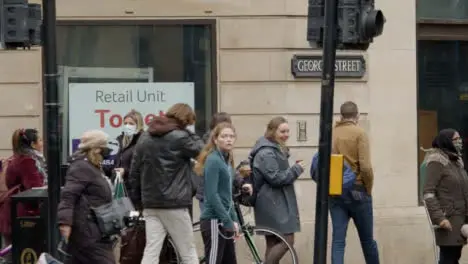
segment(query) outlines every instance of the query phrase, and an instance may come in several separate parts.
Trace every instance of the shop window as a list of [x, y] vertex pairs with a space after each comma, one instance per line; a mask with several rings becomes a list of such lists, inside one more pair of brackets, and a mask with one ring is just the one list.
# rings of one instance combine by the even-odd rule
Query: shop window
[[[437, 134], [439, 130], [446, 128], [452, 128], [459, 131], [465, 143], [465, 149], [464, 158], [466, 163], [468, 144], [468, 74], [468, 41], [445, 41], [419, 40], [417, 54], [418, 58], [418, 142], [419, 147], [430, 148], [433, 139]], [[421, 194], [425, 178], [419, 178], [419, 194]], [[424, 154], [420, 149], [419, 154], [419, 165], [424, 158]]]
[[417, 0], [417, 19], [442, 20], [468, 20], [468, 0]]
[[[120, 21], [95, 22], [91, 21], [67, 22], [58, 22], [57, 31], [57, 60], [59, 65], [67, 67], [114, 69], [142, 69], [147, 68], [151, 77], [150, 82], [194, 82], [194, 105], [197, 116], [195, 131], [200, 134], [205, 132], [212, 114], [216, 107], [216, 93], [215, 60], [214, 51], [215, 47], [213, 35], [214, 23], [209, 22], [205, 24], [199, 22], [186, 24], [179, 22], [174, 23], [168, 22], [155, 24], [150, 22]], [[70, 79], [70, 82], [148, 82], [148, 78], [133, 77], [114, 78], [84, 78]], [[73, 121], [67, 119], [67, 107], [64, 106], [63, 116], [64, 126]], [[63, 136], [64, 141], [68, 141], [66, 129], [64, 127]], [[61, 97], [65, 106], [68, 104], [63, 93]], [[68, 145], [64, 142], [63, 147], [67, 149]], [[67, 155], [65, 149], [63, 157]]]

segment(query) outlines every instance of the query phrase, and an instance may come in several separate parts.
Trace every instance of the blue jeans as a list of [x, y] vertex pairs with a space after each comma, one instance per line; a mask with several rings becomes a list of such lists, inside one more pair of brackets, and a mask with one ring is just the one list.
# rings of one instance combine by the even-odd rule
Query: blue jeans
[[377, 244], [373, 236], [373, 217], [372, 200], [371, 196], [365, 194], [362, 200], [358, 201], [351, 198], [330, 198], [330, 206], [329, 206], [331, 215], [333, 232], [332, 233], [332, 264], [344, 264], [344, 257], [346, 242], [346, 238], [349, 221], [352, 218], [357, 230], [366, 264], [379, 264], [379, 257]]

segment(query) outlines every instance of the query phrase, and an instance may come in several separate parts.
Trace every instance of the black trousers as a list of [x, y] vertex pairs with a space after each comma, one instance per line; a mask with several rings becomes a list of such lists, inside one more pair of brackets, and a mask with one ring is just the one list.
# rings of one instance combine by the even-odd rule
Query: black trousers
[[439, 246], [440, 251], [439, 258], [439, 264], [459, 264], [459, 259], [461, 258], [462, 250], [463, 246]]
[[218, 220], [214, 219], [209, 220], [205, 220], [201, 221], [200, 225], [205, 251], [206, 264], [237, 264], [235, 249], [234, 238], [233, 240], [234, 233], [224, 230], [219, 224]]

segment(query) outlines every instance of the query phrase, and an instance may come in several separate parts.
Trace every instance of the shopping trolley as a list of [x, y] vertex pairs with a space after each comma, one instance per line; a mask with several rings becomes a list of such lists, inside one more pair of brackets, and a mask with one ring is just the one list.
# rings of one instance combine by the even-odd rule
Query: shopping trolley
[[423, 199], [423, 202], [427, 218], [431, 228], [430, 227], [432, 238], [432, 240], [434, 252], [434, 258], [435, 264], [438, 264], [439, 262], [439, 249], [436, 244], [435, 234], [435, 230], [440, 228], [439, 225], [434, 225], [431, 220], [429, 212], [426, 205], [425, 201]]

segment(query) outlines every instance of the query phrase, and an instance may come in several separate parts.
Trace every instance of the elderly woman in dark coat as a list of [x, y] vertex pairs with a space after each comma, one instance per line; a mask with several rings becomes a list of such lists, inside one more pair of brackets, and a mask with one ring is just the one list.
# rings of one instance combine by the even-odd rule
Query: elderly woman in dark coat
[[108, 137], [104, 132], [98, 130], [94, 130], [83, 133], [78, 151], [72, 155], [71, 163], [67, 172], [66, 181], [65, 185], [61, 193], [61, 198], [58, 210], [58, 220], [61, 234], [68, 243], [68, 253], [72, 256], [65, 262], [72, 264], [88, 264], [92, 263], [109, 264], [115, 264], [112, 248], [112, 241], [103, 238], [96, 222], [91, 213], [91, 207], [97, 207], [112, 202], [112, 189], [109, 179], [105, 177], [101, 168], [101, 164], [104, 158], [109, 155], [110, 151], [107, 147]]
[[468, 209], [468, 180], [460, 154], [462, 149], [462, 141], [458, 132], [452, 129], [443, 129], [434, 140], [432, 144], [433, 148], [429, 150], [425, 158], [426, 166], [426, 181], [423, 192], [423, 197], [433, 224], [439, 227], [435, 230], [436, 242], [440, 249], [439, 264], [458, 263], [461, 256], [463, 246], [466, 244], [466, 237], [463, 237], [461, 230], [462, 226], [467, 223]]
[[[287, 240], [292, 246], [294, 243], [294, 233], [300, 232], [300, 222], [298, 206], [294, 187], [294, 183], [303, 171], [305, 166], [303, 162], [299, 162], [290, 167], [288, 159], [289, 155], [288, 150], [285, 144], [289, 137], [289, 127], [286, 119], [282, 117], [275, 117], [269, 123], [264, 137], [260, 138], [250, 153], [250, 157], [253, 161], [253, 170], [254, 186], [257, 197], [255, 203], [255, 217], [256, 225], [271, 228], [283, 234]], [[265, 263], [279, 263], [281, 259], [287, 251], [287, 247], [280, 241], [278, 241], [273, 237], [266, 236], [266, 250]]]

